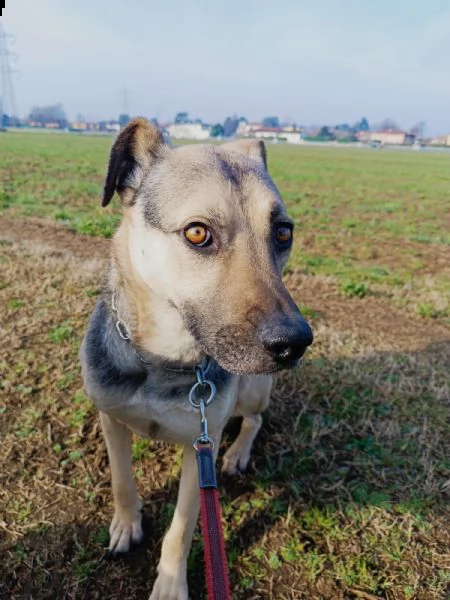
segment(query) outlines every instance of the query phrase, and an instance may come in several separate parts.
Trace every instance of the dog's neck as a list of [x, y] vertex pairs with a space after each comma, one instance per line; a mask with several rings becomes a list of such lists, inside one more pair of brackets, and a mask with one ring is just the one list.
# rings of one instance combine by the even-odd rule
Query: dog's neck
[[[111, 309], [115, 313], [114, 318], [122, 323], [130, 338], [130, 342], [143, 358], [147, 356], [155, 358], [164, 363], [168, 363], [182, 367], [192, 367], [204, 361], [205, 354], [187, 329], [179, 312], [170, 302], [161, 299], [139, 276], [133, 269], [132, 264], [122, 265], [113, 253], [111, 265], [111, 275], [107, 292]], [[112, 305], [113, 295], [115, 310]]]

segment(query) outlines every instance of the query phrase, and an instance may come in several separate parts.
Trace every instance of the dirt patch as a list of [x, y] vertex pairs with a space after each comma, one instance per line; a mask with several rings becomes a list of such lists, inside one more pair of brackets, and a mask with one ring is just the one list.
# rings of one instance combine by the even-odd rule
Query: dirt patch
[[110, 242], [106, 239], [77, 234], [63, 225], [53, 221], [34, 218], [9, 218], [4, 215], [0, 215], [0, 239], [25, 244], [35, 244], [57, 253], [72, 254], [84, 259], [102, 259], [109, 256]]
[[[449, 246], [436, 244], [405, 241], [400, 242], [392, 240], [387, 240], [377, 245], [374, 244], [371, 249], [371, 259], [368, 264], [374, 263], [375, 264], [381, 260], [386, 267], [390, 268], [394, 273], [401, 265], [399, 258], [400, 252], [413, 257], [417, 260], [422, 262], [423, 266], [415, 271], [416, 274], [429, 275], [439, 274], [444, 277], [450, 274], [450, 267], [448, 258]], [[409, 263], [405, 261], [405, 267], [409, 267]]]
[[450, 339], [450, 329], [444, 324], [435, 319], [420, 319], [399, 308], [387, 298], [372, 296], [361, 298], [348, 298], [340, 292], [338, 286], [332, 283], [329, 279], [292, 273], [285, 281], [300, 306], [305, 306], [317, 313], [317, 321], [326, 324], [337, 332], [355, 335], [364, 346], [380, 350], [405, 350], [410, 351], [422, 349], [431, 344]]

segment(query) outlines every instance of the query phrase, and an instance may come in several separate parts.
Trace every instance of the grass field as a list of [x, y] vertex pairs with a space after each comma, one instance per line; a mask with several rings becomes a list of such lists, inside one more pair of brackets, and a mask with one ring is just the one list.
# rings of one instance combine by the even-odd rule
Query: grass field
[[[269, 146], [269, 168], [296, 222], [296, 242], [285, 280], [314, 328], [315, 342], [300, 370], [280, 376], [247, 474], [220, 480], [233, 597], [242, 599], [311, 600], [442, 600], [450, 598], [450, 257], [450, 156], [424, 153], [286, 146]], [[113, 560], [106, 553], [112, 508], [106, 452], [96, 413], [82, 391], [77, 355], [84, 328], [101, 286], [112, 234], [119, 217], [118, 203], [101, 210], [99, 199], [111, 138], [9, 133], [0, 136], [0, 453], [3, 460], [0, 483], [0, 599], [147, 599], [154, 577], [161, 540], [175, 505], [181, 451], [165, 444], [136, 439], [133, 448], [136, 478], [144, 503], [145, 541], [127, 556]], [[202, 542], [197, 533], [190, 560], [189, 578], [192, 600], [203, 600]], [[223, 443], [221, 454], [235, 433], [232, 426]]]

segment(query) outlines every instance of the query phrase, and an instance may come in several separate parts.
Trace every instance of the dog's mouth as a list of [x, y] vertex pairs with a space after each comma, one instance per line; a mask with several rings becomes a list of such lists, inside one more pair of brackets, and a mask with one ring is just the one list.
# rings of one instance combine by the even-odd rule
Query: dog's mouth
[[264, 358], [258, 361], [242, 360], [235, 361], [230, 359], [229, 357], [224, 358], [216, 355], [217, 356], [212, 355], [213, 357], [222, 368], [231, 373], [237, 375], [255, 375], [276, 373], [285, 370], [291, 370], [296, 368], [301, 364], [302, 359], [291, 360], [282, 364], [275, 362], [272, 360]]
[[297, 368], [301, 363], [301, 359], [295, 361], [291, 361], [283, 365], [273, 364], [269, 366], [265, 366], [260, 368], [256, 367], [252, 368], [253, 367], [239, 368], [237, 369], [232, 366], [226, 366], [218, 361], [221, 367], [231, 373], [235, 375], [251, 375], [274, 374], [286, 370], [291, 370]]

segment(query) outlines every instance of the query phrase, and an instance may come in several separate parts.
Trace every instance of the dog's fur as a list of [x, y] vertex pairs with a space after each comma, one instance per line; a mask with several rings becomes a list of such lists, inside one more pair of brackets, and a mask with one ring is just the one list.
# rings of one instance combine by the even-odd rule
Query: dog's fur
[[[231, 415], [243, 416], [240, 434], [223, 458], [223, 470], [231, 474], [247, 466], [253, 441], [262, 423], [261, 412], [268, 406], [273, 371], [294, 366], [313, 336], [280, 278], [290, 250], [276, 244], [273, 227], [290, 222], [276, 187], [268, 176], [264, 144], [256, 141], [234, 142], [221, 145], [194, 145], [171, 149], [166, 145], [159, 131], [143, 119], [135, 119], [119, 135], [111, 152], [102, 203], [105, 207], [117, 190], [123, 205], [123, 220], [113, 239], [111, 263], [105, 288], [94, 312], [80, 352], [85, 389], [98, 408], [110, 460], [115, 512], [110, 529], [110, 550], [121, 552], [129, 550], [130, 543], [142, 540], [140, 504], [132, 474], [131, 432], [184, 445], [184, 457], [177, 505], [171, 526], [165, 536], [151, 600], [183, 600], [187, 599], [186, 562], [199, 510], [198, 480], [192, 443], [199, 434], [199, 414], [188, 402], [188, 393], [195, 381], [193, 367], [208, 359], [210, 366], [207, 377], [217, 386], [217, 396], [207, 410], [210, 434], [218, 448], [223, 428]], [[203, 248], [192, 247], [184, 236], [189, 223], [205, 223], [212, 233], [212, 244]], [[121, 320], [120, 331], [129, 333], [130, 341], [122, 339], [116, 323]], [[297, 352], [291, 352], [290, 340], [297, 339]]]

